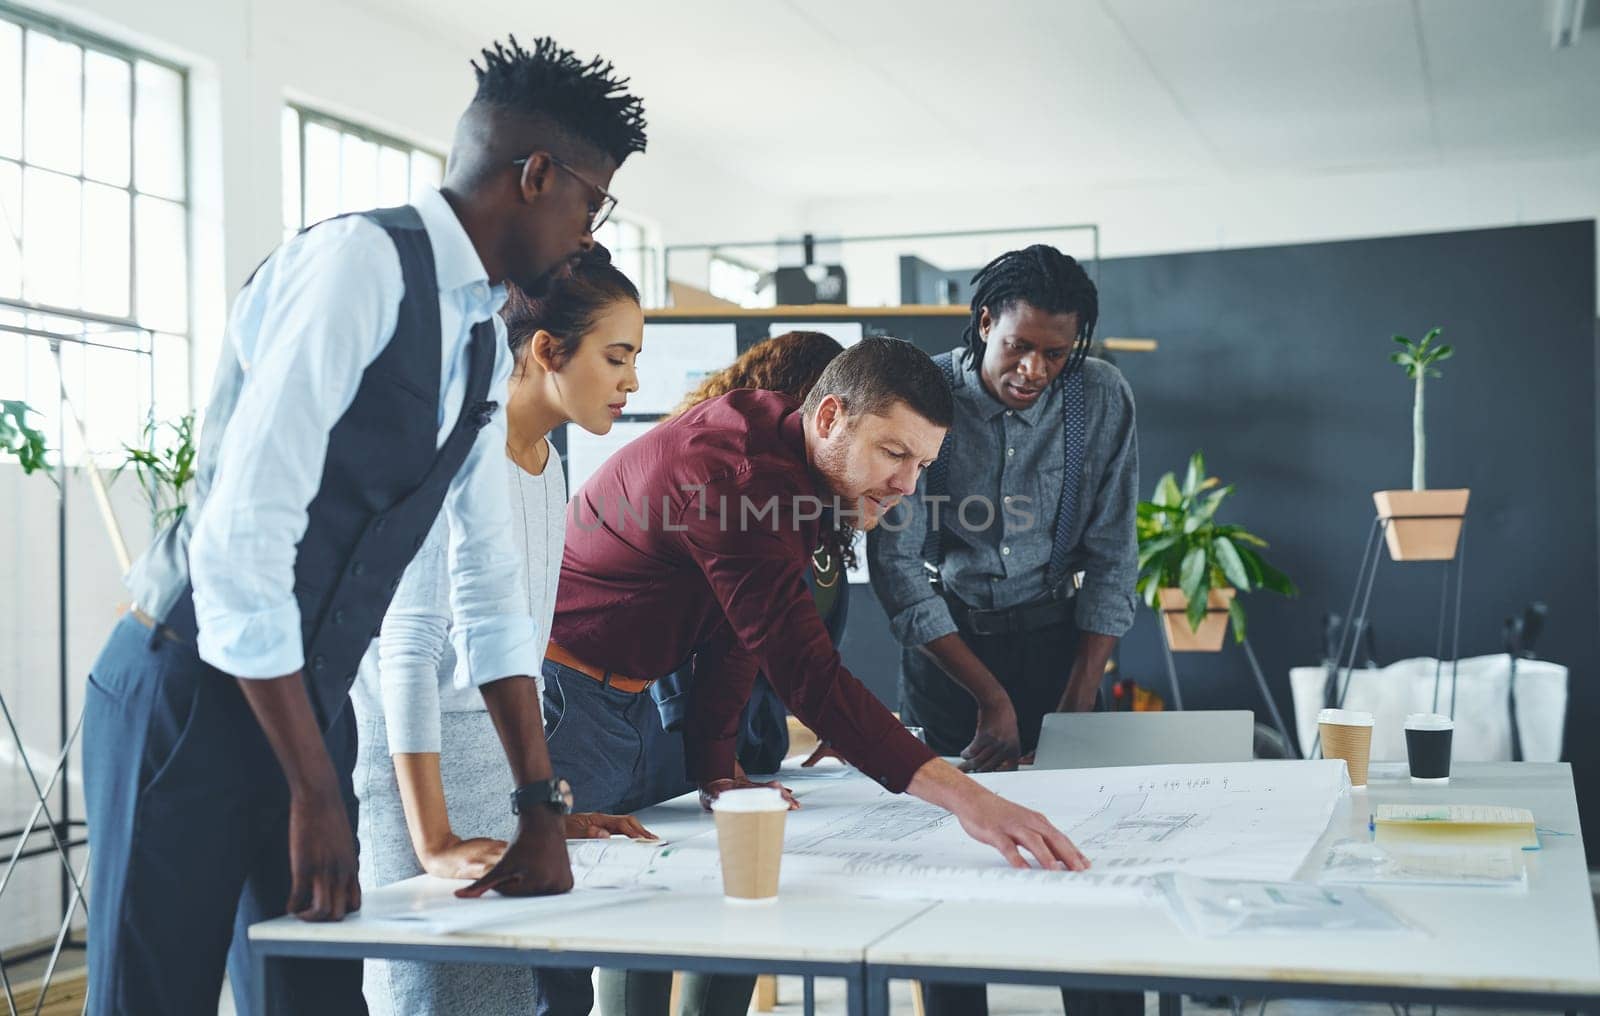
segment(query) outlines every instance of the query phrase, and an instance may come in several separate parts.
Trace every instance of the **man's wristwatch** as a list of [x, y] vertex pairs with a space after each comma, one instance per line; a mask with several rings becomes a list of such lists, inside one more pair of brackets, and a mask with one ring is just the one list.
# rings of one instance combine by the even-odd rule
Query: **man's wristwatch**
[[511, 809], [513, 814], [520, 815], [536, 806], [544, 806], [554, 809], [557, 814], [565, 815], [571, 813], [571, 791], [567, 781], [553, 777], [549, 779], [531, 782], [520, 787], [511, 794]]

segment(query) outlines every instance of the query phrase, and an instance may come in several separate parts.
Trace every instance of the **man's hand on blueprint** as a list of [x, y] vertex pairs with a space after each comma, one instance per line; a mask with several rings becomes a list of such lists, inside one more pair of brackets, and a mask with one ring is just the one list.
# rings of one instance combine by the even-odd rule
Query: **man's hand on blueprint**
[[600, 813], [576, 813], [565, 816], [565, 830], [567, 839], [603, 839], [618, 835], [634, 839], [657, 840], [658, 836], [648, 831], [634, 816]]
[[537, 896], [561, 894], [571, 890], [574, 882], [566, 848], [565, 817], [553, 809], [541, 806], [525, 810], [519, 816], [518, 832], [501, 858], [488, 872], [470, 885], [456, 891], [456, 897], [475, 898], [493, 889], [506, 896]]
[[1023, 851], [1032, 856], [1040, 868], [1077, 871], [1087, 869], [1091, 862], [1044, 815], [1006, 800], [942, 760], [934, 758], [917, 770], [906, 789], [911, 795], [952, 812], [969, 836], [994, 848], [1015, 868], [1030, 867]]
[[801, 806], [791, 791], [776, 780], [768, 782], [755, 782], [745, 778], [741, 770], [738, 778], [716, 780], [700, 785], [699, 797], [702, 807], [707, 810], [711, 810], [711, 805], [721, 793], [729, 790], [755, 788], [769, 788], [778, 790], [789, 804], [790, 811], [797, 809]]

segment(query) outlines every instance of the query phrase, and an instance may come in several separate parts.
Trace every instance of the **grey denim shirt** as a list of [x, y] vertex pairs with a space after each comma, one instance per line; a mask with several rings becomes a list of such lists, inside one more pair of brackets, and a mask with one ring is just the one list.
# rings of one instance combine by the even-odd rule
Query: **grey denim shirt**
[[[931, 510], [941, 513], [944, 557], [939, 572], [946, 593], [977, 609], [1007, 609], [1036, 600], [1049, 593], [1046, 577], [1063, 474], [1062, 390], [1055, 384], [1028, 410], [1010, 410], [983, 389], [975, 365], [966, 366], [958, 352], [954, 398], [956, 411], [947, 477], [948, 501], [930, 505], [925, 499], [927, 476], [920, 478], [917, 493], [891, 511], [867, 538], [871, 583], [890, 620], [894, 637], [909, 648], [958, 631], [947, 605], [930, 584], [922, 550]], [[1134, 400], [1127, 381], [1113, 365], [1091, 357], [1084, 362], [1085, 454], [1077, 516], [1070, 521], [1071, 571], [1083, 573], [1075, 615], [1080, 630], [1121, 637], [1132, 625], [1136, 608], [1137, 548], [1135, 522], [1139, 480]]]

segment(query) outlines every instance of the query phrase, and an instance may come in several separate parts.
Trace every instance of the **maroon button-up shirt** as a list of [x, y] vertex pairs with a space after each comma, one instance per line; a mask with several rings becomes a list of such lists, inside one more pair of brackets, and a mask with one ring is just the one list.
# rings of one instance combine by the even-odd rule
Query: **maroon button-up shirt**
[[634, 678], [660, 679], [692, 659], [694, 673], [684, 731], [690, 776], [700, 782], [732, 776], [738, 720], [759, 669], [792, 711], [847, 759], [892, 791], [902, 792], [917, 769], [934, 757], [842, 664], [804, 579], [819, 537], [822, 508], [833, 501], [807, 463], [800, 407], [777, 393], [743, 389], [703, 403], [673, 421], [661, 424], [614, 454], [572, 500], [551, 639], [585, 662]]

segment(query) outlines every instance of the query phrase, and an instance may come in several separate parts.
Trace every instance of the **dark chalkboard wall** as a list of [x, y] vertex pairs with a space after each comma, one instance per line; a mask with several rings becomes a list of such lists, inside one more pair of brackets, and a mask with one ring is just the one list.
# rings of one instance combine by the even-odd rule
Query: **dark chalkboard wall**
[[[1472, 488], [1461, 621], [1463, 655], [1498, 652], [1502, 620], [1537, 598], [1551, 606], [1538, 654], [1571, 668], [1567, 758], [1573, 763], [1591, 852], [1600, 841], [1600, 739], [1580, 733], [1600, 712], [1596, 665], [1600, 660], [1600, 542], [1597, 538], [1595, 223], [1577, 222], [1468, 232], [1106, 260], [1098, 267], [1102, 302], [1099, 335], [1158, 338], [1159, 352], [1117, 357], [1138, 399], [1143, 492], [1201, 448], [1213, 473], [1238, 486], [1228, 516], [1272, 541], [1271, 557], [1303, 590], [1297, 601], [1261, 595], [1249, 600], [1252, 642], [1282, 708], [1289, 713], [1288, 669], [1320, 662], [1322, 615], [1345, 610], [1372, 515], [1372, 490], [1410, 485], [1410, 383], [1388, 359], [1394, 332], [1417, 337], [1436, 324], [1458, 351], [1428, 396], [1429, 485]], [[1434, 653], [1440, 566], [1384, 561], [1373, 601], [1379, 662]], [[893, 707], [898, 653], [870, 588], [856, 585], [842, 653], [850, 669]], [[1265, 717], [1242, 653], [1182, 658], [1185, 704], [1191, 708], [1252, 708]], [[867, 330], [909, 338], [932, 354], [958, 344], [964, 317], [866, 315]], [[1119, 651], [1122, 671], [1165, 692], [1166, 680], [1154, 618], [1143, 610]], [[766, 336], [767, 319], [739, 321], [741, 349]]]

